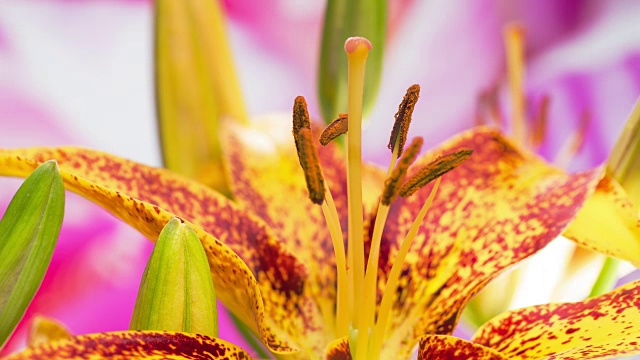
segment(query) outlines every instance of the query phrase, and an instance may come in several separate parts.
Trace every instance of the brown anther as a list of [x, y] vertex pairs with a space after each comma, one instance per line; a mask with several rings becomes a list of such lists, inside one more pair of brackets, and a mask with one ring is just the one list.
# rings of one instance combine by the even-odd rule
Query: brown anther
[[391, 175], [389, 177], [385, 182], [385, 186], [380, 200], [383, 205], [389, 206], [394, 201], [398, 194], [399, 189], [403, 182], [408, 169], [415, 160], [423, 144], [423, 139], [420, 137], [415, 137], [412, 142], [399, 160]]
[[441, 156], [422, 168], [405, 182], [400, 190], [400, 197], [408, 197], [433, 180], [456, 168], [470, 157], [473, 151], [470, 149], [463, 149], [455, 151], [454, 153]]
[[321, 135], [319, 140], [322, 146], [326, 146], [330, 142], [339, 136], [346, 133], [348, 130], [348, 114], [342, 113], [324, 129]]
[[303, 96], [299, 96], [294, 99], [293, 114], [293, 129], [292, 131], [296, 148], [298, 155], [300, 152], [299, 136], [298, 135], [301, 129], [310, 129], [310, 120], [308, 112], [306, 100]]
[[321, 205], [325, 198], [325, 192], [324, 181], [316, 148], [313, 141], [313, 137], [310, 129], [302, 128], [298, 133], [299, 148], [298, 149], [298, 155], [302, 168], [304, 172], [310, 199], [316, 204]]
[[417, 83], [408, 88], [404, 97], [398, 108], [398, 111], [395, 116], [395, 122], [392, 131], [389, 143], [388, 148], [393, 152], [397, 140], [398, 142], [398, 157], [402, 154], [413, 112], [415, 105], [419, 97], [420, 87]]
[[298, 135], [300, 130], [304, 128], [310, 129], [310, 120], [308, 112], [306, 100], [303, 96], [299, 96], [295, 98], [293, 109], [293, 134], [296, 146], [296, 149], [299, 153], [299, 144]]

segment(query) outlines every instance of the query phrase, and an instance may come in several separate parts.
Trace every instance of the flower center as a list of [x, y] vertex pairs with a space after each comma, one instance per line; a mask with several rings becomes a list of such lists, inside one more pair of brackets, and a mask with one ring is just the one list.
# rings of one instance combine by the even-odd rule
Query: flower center
[[[365, 267], [364, 245], [365, 241], [363, 211], [361, 137], [362, 105], [365, 63], [371, 44], [367, 39], [357, 37], [346, 40], [345, 48], [348, 58], [348, 114], [341, 114], [322, 134], [320, 141], [323, 146], [341, 134], [347, 133], [346, 154], [348, 217], [348, 250], [345, 255], [344, 241], [337, 211], [327, 184], [323, 179], [316, 148], [313, 140], [306, 102], [302, 96], [295, 99], [293, 113], [293, 134], [301, 166], [304, 172], [311, 200], [322, 208], [334, 247], [337, 270], [336, 331], [337, 338], [348, 337], [353, 359], [379, 359], [399, 279], [406, 256], [438, 189], [440, 176], [456, 167], [471, 156], [471, 150], [465, 149], [440, 157], [418, 170], [405, 181], [409, 169], [420, 151], [423, 142], [421, 138], [415, 138], [404, 152], [404, 148], [413, 110], [418, 98], [420, 87], [416, 85], [411, 86], [399, 107], [389, 144], [392, 156], [387, 172], [387, 179], [381, 194], [372, 234], [369, 256]], [[382, 234], [391, 205], [398, 195], [406, 198], [436, 178], [437, 180], [429, 196], [400, 246], [387, 280], [380, 304], [376, 304], [378, 285], [378, 267]]]

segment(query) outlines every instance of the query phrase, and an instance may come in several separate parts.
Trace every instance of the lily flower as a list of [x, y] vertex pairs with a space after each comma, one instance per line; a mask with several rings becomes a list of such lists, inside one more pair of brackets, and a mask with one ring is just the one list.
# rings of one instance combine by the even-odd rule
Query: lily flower
[[[383, 195], [393, 181], [397, 168], [408, 163], [403, 156], [385, 172], [373, 165], [362, 165], [359, 152], [363, 70], [368, 46], [364, 39], [349, 40], [345, 46], [349, 59], [349, 127], [345, 162], [340, 147], [330, 143], [316, 152], [308, 150], [311, 129], [304, 101], [297, 98], [294, 107], [294, 140], [284, 135], [282, 119], [260, 122], [264, 131], [236, 124], [224, 131], [222, 148], [235, 202], [208, 187], [163, 169], [153, 168], [101, 152], [71, 147], [0, 150], [0, 174], [23, 176], [44, 160], [57, 159], [66, 188], [91, 199], [154, 240], [171, 217], [178, 216], [193, 228], [205, 248], [218, 298], [239, 318], [252, 329], [274, 354], [295, 354], [303, 358], [318, 358], [338, 352], [347, 357], [352, 351], [356, 357], [408, 357], [420, 339], [450, 335], [466, 302], [481, 288], [503, 270], [540, 250], [568, 226], [603, 177], [602, 167], [571, 175], [555, 169], [490, 128], [479, 128], [463, 133], [418, 158], [407, 174], [403, 198]], [[409, 90], [399, 109], [391, 140], [392, 158], [399, 158], [416, 96], [414, 88]], [[444, 179], [422, 189], [418, 185], [442, 159], [463, 148], [472, 149], [473, 156], [446, 175]], [[637, 347], [617, 348], [617, 342], [605, 345], [621, 352], [635, 351]], [[419, 341], [419, 352], [427, 351], [430, 341]], [[414, 142], [406, 153], [416, 152]], [[317, 186], [320, 175], [326, 185]]]

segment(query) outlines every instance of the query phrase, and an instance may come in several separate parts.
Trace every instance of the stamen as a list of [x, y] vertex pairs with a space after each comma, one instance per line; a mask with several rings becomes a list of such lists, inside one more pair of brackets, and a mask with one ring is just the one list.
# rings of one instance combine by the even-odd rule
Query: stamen
[[314, 145], [311, 130], [306, 128], [301, 128], [298, 133], [298, 157], [304, 172], [310, 199], [316, 204], [322, 205], [325, 199], [325, 187], [318, 157], [317, 150]]
[[474, 151], [470, 149], [461, 149], [449, 154], [439, 157], [421, 169], [407, 180], [400, 190], [400, 196], [404, 197], [408, 197], [433, 180], [456, 168], [469, 158]]
[[550, 98], [548, 95], [544, 95], [540, 103], [537, 115], [532, 125], [533, 130], [531, 132], [530, 143], [532, 148], [537, 149], [541, 145], [544, 140], [547, 124], [549, 107], [550, 103]]
[[298, 136], [301, 129], [310, 129], [310, 120], [308, 112], [306, 100], [303, 96], [297, 96], [294, 102], [293, 111], [293, 134], [295, 142], [297, 152], [300, 153], [299, 136]]
[[363, 289], [365, 272], [364, 257], [364, 225], [362, 203], [362, 171], [361, 140], [362, 106], [365, 68], [368, 53], [371, 48], [371, 44], [367, 39], [359, 37], [351, 37], [345, 43], [345, 49], [348, 59], [348, 102], [349, 128], [346, 145], [347, 161], [348, 216], [348, 259], [352, 262], [348, 270], [350, 277], [349, 281], [353, 302], [350, 307], [352, 311], [352, 324], [358, 331], [357, 349], [352, 349], [356, 360], [365, 359], [368, 342], [368, 330], [365, 322], [361, 317], [361, 311], [356, 311], [356, 307], [362, 305]]
[[389, 206], [394, 201], [398, 194], [399, 189], [403, 182], [407, 171], [409, 167], [415, 160], [423, 144], [423, 139], [420, 137], [416, 137], [410, 145], [407, 150], [400, 159], [391, 176], [387, 178], [380, 202], [384, 205]]
[[553, 162], [557, 167], [566, 167], [582, 148], [591, 119], [591, 114], [587, 111], [583, 111], [579, 120], [578, 126], [565, 141], [556, 155]]
[[399, 249], [391, 269], [384, 291], [378, 315], [378, 320], [372, 332], [370, 348], [370, 353], [376, 356], [379, 356], [382, 346], [383, 339], [385, 335], [393, 299], [397, 289], [399, 278], [406, 256], [430, 206], [434, 199], [442, 178], [439, 177], [433, 187], [429, 196], [412, 225], [401, 245]]
[[331, 123], [325, 128], [321, 135], [319, 140], [321, 145], [326, 146], [330, 142], [339, 136], [345, 134], [348, 130], [348, 114], [342, 113]]
[[327, 195], [326, 200], [322, 205], [323, 213], [329, 229], [335, 254], [337, 275], [336, 324], [336, 334], [338, 338], [347, 336], [349, 332], [349, 319], [350, 315], [348, 306], [349, 292], [347, 280], [347, 264], [341, 226], [332, 196], [328, 186], [326, 192]]
[[497, 84], [489, 88], [482, 91], [478, 97], [476, 108], [476, 125], [482, 125], [491, 124], [502, 128], [503, 122], [498, 95], [499, 88]]
[[524, 90], [524, 72], [525, 68], [524, 51], [524, 40], [525, 32], [524, 27], [518, 24], [508, 24], [504, 30], [504, 35], [506, 50], [506, 57], [508, 72], [509, 87], [512, 104], [512, 134], [516, 141], [521, 144], [525, 144], [526, 136], [526, 125], [525, 112], [526, 108]]
[[396, 198], [399, 188], [403, 181], [409, 167], [415, 160], [420, 150], [423, 143], [423, 139], [417, 136], [412, 142], [407, 150], [400, 159], [397, 165], [385, 183], [385, 188], [382, 195], [376, 216], [373, 231], [369, 256], [367, 264], [365, 279], [364, 315], [369, 327], [373, 326], [375, 322], [375, 315], [376, 293], [378, 278], [377, 278], [381, 239], [385, 224], [389, 211], [391, 202]]
[[395, 116], [395, 121], [389, 141], [388, 148], [393, 151], [397, 140], [398, 144], [398, 150], [397, 157], [402, 154], [413, 112], [415, 105], [419, 97], [420, 89], [420, 85], [414, 84], [408, 88]]

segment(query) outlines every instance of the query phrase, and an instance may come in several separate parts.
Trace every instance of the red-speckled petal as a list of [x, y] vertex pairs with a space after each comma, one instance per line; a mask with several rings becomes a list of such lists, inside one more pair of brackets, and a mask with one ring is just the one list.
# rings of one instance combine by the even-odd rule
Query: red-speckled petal
[[426, 335], [421, 338], [419, 342], [418, 356], [418, 360], [440, 360], [444, 359], [451, 360], [466, 360], [470, 359], [479, 360], [505, 360], [510, 359], [494, 350], [456, 337], [444, 335]]
[[[304, 176], [297, 155], [291, 130], [291, 117], [274, 116], [258, 120], [250, 126], [232, 125], [227, 129], [223, 147], [230, 176], [230, 182], [235, 199], [246, 208], [261, 217], [287, 245], [308, 267], [310, 274], [306, 289], [316, 300], [325, 317], [325, 324], [335, 324], [336, 272], [334, 250], [321, 208], [310, 200]], [[317, 147], [325, 180], [330, 189], [342, 222], [343, 238], [347, 237], [347, 203], [344, 159], [338, 147], [334, 144]], [[365, 209], [372, 210], [382, 190], [385, 175], [375, 167], [367, 166], [363, 179]], [[320, 130], [314, 129], [314, 137], [320, 136]]]
[[564, 234], [568, 238], [573, 240], [583, 247], [618, 258], [632, 262], [636, 267], [640, 267], [640, 221], [637, 208], [629, 199], [625, 191], [620, 184], [607, 175], [599, 183], [594, 194], [587, 200], [575, 219]]
[[[405, 264], [390, 322], [392, 334], [385, 344], [383, 357], [398, 353], [406, 356], [414, 345], [411, 340], [426, 334], [451, 334], [463, 307], [469, 299], [501, 271], [535, 253], [560, 234], [575, 216], [602, 176], [601, 168], [571, 176], [551, 167], [534, 155], [518, 148], [494, 129], [478, 128], [455, 137], [421, 158], [416, 164], [425, 164], [436, 156], [452, 152], [460, 148], [472, 148], [474, 152], [468, 161], [444, 176], [440, 188], [416, 238]], [[391, 259], [429, 193], [432, 185], [428, 186], [407, 199], [399, 199], [392, 207], [384, 234], [380, 266], [383, 273], [389, 273]]]
[[348, 338], [344, 337], [344, 338], [337, 339], [331, 342], [326, 348], [325, 353], [324, 360], [350, 360], [352, 359], [350, 351], [350, 347], [349, 345]]
[[33, 347], [29, 347], [22, 352], [9, 356], [6, 360], [33, 359], [80, 359], [95, 358], [128, 359], [136, 358], [143, 359], [250, 359], [249, 355], [237, 346], [219, 339], [197, 334], [147, 331], [129, 331], [125, 332], [99, 333], [73, 337], [69, 339], [46, 343]]
[[502, 314], [483, 325], [474, 336], [473, 341], [496, 350], [512, 359], [583, 359], [606, 358], [640, 353], [640, 281], [636, 281], [601, 296], [576, 303], [548, 304], [521, 309]]
[[[26, 177], [42, 160], [57, 159], [66, 188], [99, 204], [140, 231], [154, 241], [168, 220], [176, 216], [188, 221], [200, 238], [208, 256], [217, 295], [239, 318], [259, 333], [271, 349], [278, 352], [288, 352], [305, 347], [311, 341], [321, 342], [314, 334], [319, 331], [315, 325], [320, 317], [310, 298], [303, 293], [307, 269], [273, 235], [270, 229], [259, 219], [243, 211], [224, 197], [205, 186], [162, 169], [152, 168], [107, 154], [80, 148], [67, 147], [63, 148], [40, 148], [9, 150], [0, 150], [0, 174]], [[293, 334], [304, 341], [301, 346], [290, 340]]]

